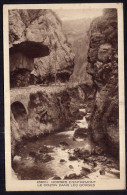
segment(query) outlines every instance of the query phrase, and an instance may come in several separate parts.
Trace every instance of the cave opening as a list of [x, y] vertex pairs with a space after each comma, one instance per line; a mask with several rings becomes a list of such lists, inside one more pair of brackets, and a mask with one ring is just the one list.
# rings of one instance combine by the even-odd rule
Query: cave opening
[[24, 106], [21, 102], [17, 101], [11, 104], [11, 111], [16, 122], [17, 122], [20, 132], [23, 133], [27, 130], [28, 126], [28, 117], [27, 112]]
[[63, 83], [66, 83], [64, 82], [69, 81], [70, 75], [70, 73], [68, 72], [60, 72], [62, 73], [57, 73], [56, 76], [57, 76], [57, 80], [58, 80]]
[[11, 110], [16, 121], [19, 122], [19, 121], [22, 122], [20, 121], [24, 122], [22, 121], [27, 121], [28, 116], [27, 118], [27, 112], [24, 106], [21, 102], [17, 101], [11, 104]]

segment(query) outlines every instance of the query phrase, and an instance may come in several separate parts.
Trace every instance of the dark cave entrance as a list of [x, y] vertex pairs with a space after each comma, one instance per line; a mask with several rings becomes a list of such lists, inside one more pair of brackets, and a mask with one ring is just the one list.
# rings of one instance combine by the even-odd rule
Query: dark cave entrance
[[21, 102], [17, 101], [11, 104], [11, 110], [15, 119], [19, 126], [20, 131], [23, 131], [24, 133], [25, 129], [27, 129], [28, 123], [28, 117], [27, 112], [24, 106]]
[[70, 75], [70, 73], [68, 72], [60, 72], [62, 73], [57, 73], [56, 76], [56, 80], [55, 77], [53, 74], [48, 74], [50, 75], [46, 76], [47, 77], [43, 79], [43, 84], [52, 84], [56, 82], [57, 83], [64, 83], [68, 81], [69, 81]]
[[23, 119], [27, 120], [27, 112], [24, 106], [21, 102], [17, 101], [11, 104], [11, 110], [13, 114], [16, 121], [18, 122], [20, 120], [25, 120]]
[[40, 43], [31, 41], [26, 41], [19, 44], [15, 44], [9, 49], [10, 65], [10, 84], [11, 88], [14, 87], [22, 87], [27, 86], [33, 83], [34, 85], [34, 81], [33, 77], [31, 80], [31, 72], [34, 68], [34, 58], [43, 57], [49, 55], [49, 51], [48, 47]]
[[66, 83], [64, 82], [69, 81], [70, 75], [70, 73], [68, 72], [60, 72], [62, 73], [57, 73], [56, 77], [57, 75], [57, 80], [58, 80], [63, 83]]

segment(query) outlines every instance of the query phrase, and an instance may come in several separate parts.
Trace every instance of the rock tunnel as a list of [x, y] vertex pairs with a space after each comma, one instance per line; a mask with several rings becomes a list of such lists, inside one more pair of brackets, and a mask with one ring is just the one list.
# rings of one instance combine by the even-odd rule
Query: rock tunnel
[[56, 75], [58, 80], [60, 80], [58, 81], [65, 83], [63, 82], [69, 81], [69, 80], [71, 73], [68, 71], [64, 71], [60, 73], [56, 73], [58, 74]]
[[17, 101], [11, 104], [11, 111], [13, 115], [15, 120], [18, 124], [19, 125], [19, 129], [24, 131], [25, 128], [26, 130], [28, 122], [28, 117], [27, 112], [24, 106], [21, 102]]
[[32, 78], [31, 80], [31, 72], [34, 68], [34, 58], [42, 57], [50, 55], [49, 54], [49, 48], [45, 45], [42, 44], [42, 43], [30, 41], [26, 41], [19, 44], [15, 44], [9, 49], [10, 63], [10, 86], [13, 87], [27, 86], [33, 83], [31, 83], [34, 79]]

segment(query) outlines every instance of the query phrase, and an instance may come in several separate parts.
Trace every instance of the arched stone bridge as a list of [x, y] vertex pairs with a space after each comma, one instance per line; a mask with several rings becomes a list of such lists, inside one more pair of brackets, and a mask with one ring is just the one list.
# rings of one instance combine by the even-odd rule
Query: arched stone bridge
[[67, 87], [64, 85], [60, 86], [56, 85], [58, 86], [53, 85], [51, 86], [46, 86], [34, 85], [32, 86], [25, 87], [19, 88], [14, 88], [10, 90], [10, 102], [11, 106], [14, 102], [20, 102], [22, 105], [23, 103], [23, 105], [26, 110], [26, 111], [28, 115], [28, 106], [29, 98], [31, 93], [35, 93], [39, 91], [46, 92], [47, 94], [60, 92], [61, 91], [65, 89]]

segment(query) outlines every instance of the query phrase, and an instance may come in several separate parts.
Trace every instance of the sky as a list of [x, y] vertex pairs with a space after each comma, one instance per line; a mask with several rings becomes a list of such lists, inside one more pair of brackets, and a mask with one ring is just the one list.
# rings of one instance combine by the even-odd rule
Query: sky
[[61, 20], [72, 20], [84, 18], [94, 18], [99, 16], [102, 15], [103, 10], [101, 9], [74, 9], [68, 10], [68, 9], [66, 10], [61, 9], [57, 10], [54, 10]]

